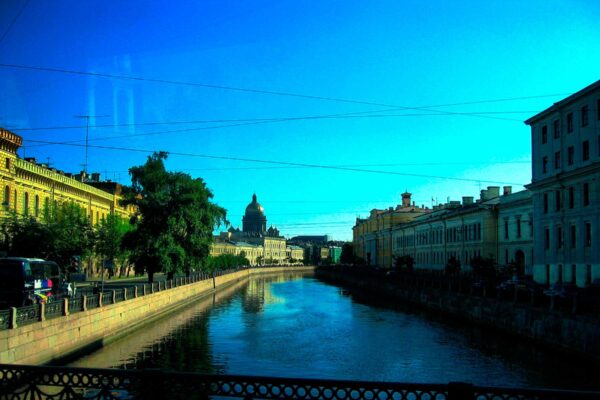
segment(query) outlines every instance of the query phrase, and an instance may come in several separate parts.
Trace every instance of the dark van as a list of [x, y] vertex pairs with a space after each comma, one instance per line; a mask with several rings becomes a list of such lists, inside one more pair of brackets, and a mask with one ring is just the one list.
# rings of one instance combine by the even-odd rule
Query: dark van
[[69, 289], [70, 285], [65, 281], [64, 276], [59, 266], [55, 262], [32, 258], [26, 258], [9, 257], [5, 258], [0, 258], [0, 308], [17, 307], [29, 305], [44, 302], [49, 302], [61, 295], [66, 295], [71, 294]]

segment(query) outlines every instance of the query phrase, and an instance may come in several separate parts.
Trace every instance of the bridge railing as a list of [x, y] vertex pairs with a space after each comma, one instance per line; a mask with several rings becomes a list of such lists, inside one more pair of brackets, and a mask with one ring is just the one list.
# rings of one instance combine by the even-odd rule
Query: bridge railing
[[244, 400], [265, 399], [298, 400], [485, 400], [516, 399], [523, 400], [596, 399], [600, 398], [600, 392], [590, 392], [566, 390], [484, 387], [458, 382], [443, 384], [351, 381], [290, 378], [258, 377], [230, 375], [212, 375], [155, 370], [128, 370], [4, 365], [0, 364], [0, 398], [21, 399], [40, 399], [45, 398], [64, 399], [207, 399], [213, 397], [239, 398]]

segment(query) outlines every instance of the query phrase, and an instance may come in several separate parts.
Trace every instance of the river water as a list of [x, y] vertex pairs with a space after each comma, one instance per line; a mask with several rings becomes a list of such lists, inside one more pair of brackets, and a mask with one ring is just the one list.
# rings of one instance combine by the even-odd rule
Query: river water
[[466, 381], [477, 385], [595, 389], [600, 387], [595, 369], [545, 350], [537, 350], [528, 345], [492, 332], [464, 325], [404, 308], [383, 308], [353, 296], [348, 290], [323, 283], [309, 275], [284, 274], [276, 276], [253, 278], [202, 300], [71, 364], [72, 366], [126, 368], [158, 368], [181, 371], [272, 376], [414, 382], [446, 383], [450, 381]]

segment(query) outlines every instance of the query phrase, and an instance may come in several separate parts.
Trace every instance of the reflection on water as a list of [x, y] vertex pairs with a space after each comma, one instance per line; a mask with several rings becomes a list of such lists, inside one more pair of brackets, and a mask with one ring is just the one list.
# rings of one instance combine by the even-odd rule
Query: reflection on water
[[402, 309], [395, 310], [378, 307], [370, 301], [355, 298], [346, 290], [327, 285], [311, 277], [294, 274], [255, 278], [200, 301], [191, 307], [151, 325], [80, 360], [71, 365], [95, 367], [138, 368], [159, 368], [184, 371], [254, 375], [419, 382], [468, 381], [479, 385], [502, 386], [536, 386], [589, 388], [598, 387], [593, 369], [533, 350], [530, 346], [488, 331], [476, 329]]

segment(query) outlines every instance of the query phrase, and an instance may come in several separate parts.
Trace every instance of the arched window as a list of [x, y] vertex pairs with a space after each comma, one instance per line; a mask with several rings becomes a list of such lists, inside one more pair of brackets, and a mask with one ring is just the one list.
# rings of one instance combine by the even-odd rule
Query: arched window
[[27, 216], [29, 213], [29, 194], [30, 193], [26, 192], [24, 194], [24, 200], [23, 204], [24, 206], [23, 210], [23, 214]]
[[7, 210], [10, 205], [10, 188], [9, 186], [5, 186], [3, 204]]
[[36, 195], [35, 198], [34, 209], [34, 213], [35, 217], [39, 217], [39, 210], [40, 202], [39, 195]]

